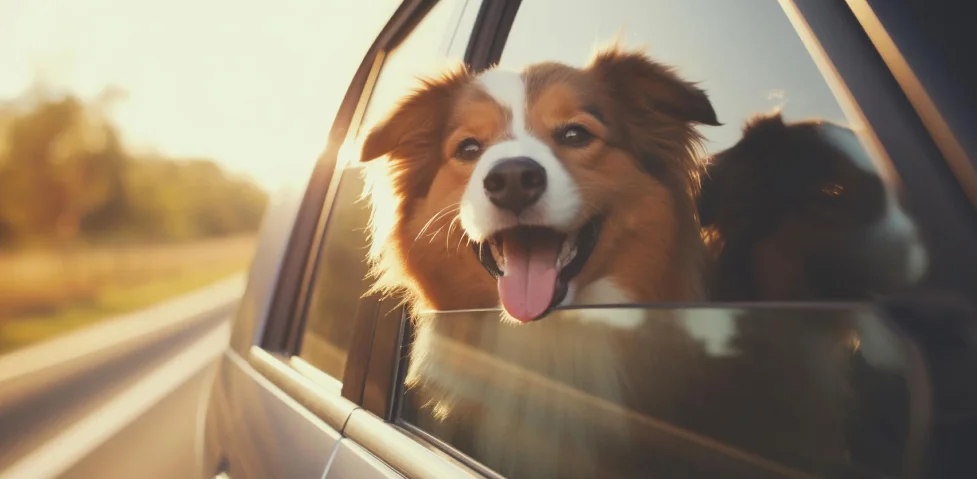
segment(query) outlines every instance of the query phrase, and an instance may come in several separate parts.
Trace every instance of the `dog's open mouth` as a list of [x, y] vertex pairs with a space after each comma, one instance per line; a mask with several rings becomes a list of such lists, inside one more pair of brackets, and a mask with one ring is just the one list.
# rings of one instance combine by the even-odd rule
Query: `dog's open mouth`
[[498, 232], [487, 241], [473, 245], [476, 256], [489, 273], [497, 278], [499, 295], [504, 308], [509, 315], [522, 322], [529, 322], [540, 317], [566, 297], [569, 281], [580, 272], [593, 251], [599, 235], [600, 223], [599, 218], [593, 218], [577, 231], [565, 234], [546, 227], [530, 226], [519, 226]]

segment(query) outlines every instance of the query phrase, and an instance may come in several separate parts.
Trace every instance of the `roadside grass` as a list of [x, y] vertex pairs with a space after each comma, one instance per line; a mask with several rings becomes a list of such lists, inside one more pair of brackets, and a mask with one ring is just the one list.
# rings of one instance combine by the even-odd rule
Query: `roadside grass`
[[245, 270], [253, 255], [254, 237], [233, 237], [189, 243], [118, 248], [103, 248], [75, 251], [70, 253], [38, 252], [0, 255], [0, 354], [51, 338], [113, 316], [139, 310], [206, 286]]

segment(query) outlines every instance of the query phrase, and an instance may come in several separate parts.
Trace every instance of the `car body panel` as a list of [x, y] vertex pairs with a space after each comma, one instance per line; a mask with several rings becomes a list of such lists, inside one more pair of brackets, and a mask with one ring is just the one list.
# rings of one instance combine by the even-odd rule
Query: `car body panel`
[[208, 452], [205, 466], [210, 474], [225, 472], [232, 478], [318, 478], [322, 476], [333, 450], [340, 439], [340, 433], [312, 414], [252, 368], [245, 360], [233, 352], [226, 352], [221, 360], [219, 373], [215, 382], [208, 420]]
[[348, 479], [368, 477], [393, 479], [405, 477], [393, 470], [365, 449], [352, 440], [343, 438], [338, 444], [325, 477], [327, 479]]

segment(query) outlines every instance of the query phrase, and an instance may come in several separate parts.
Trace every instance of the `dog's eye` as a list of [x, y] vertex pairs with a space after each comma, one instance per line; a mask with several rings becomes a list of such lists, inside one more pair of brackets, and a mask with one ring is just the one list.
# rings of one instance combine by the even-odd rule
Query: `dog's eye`
[[590, 143], [593, 138], [593, 134], [580, 125], [569, 125], [557, 131], [556, 135], [556, 140], [561, 144], [572, 147], [583, 147]]
[[836, 199], [842, 197], [844, 193], [844, 188], [842, 185], [835, 183], [827, 185], [821, 187], [821, 194], [827, 197]]
[[472, 161], [478, 158], [482, 151], [482, 144], [473, 138], [467, 138], [458, 145], [455, 155], [457, 158], [463, 161]]

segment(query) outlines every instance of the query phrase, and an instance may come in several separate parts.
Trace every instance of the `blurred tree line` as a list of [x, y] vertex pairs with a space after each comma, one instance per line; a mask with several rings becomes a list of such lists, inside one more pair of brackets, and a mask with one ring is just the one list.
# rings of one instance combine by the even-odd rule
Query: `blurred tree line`
[[107, 114], [108, 106], [120, 97], [121, 91], [108, 89], [97, 99], [87, 104], [75, 96], [50, 94], [36, 87], [16, 99], [0, 102], [0, 249], [109, 242], [154, 242], [212, 237], [255, 231], [261, 221], [267, 201], [267, 194], [251, 181], [229, 175], [212, 161], [204, 159], [174, 158], [129, 152], [122, 144], [118, 130]]

